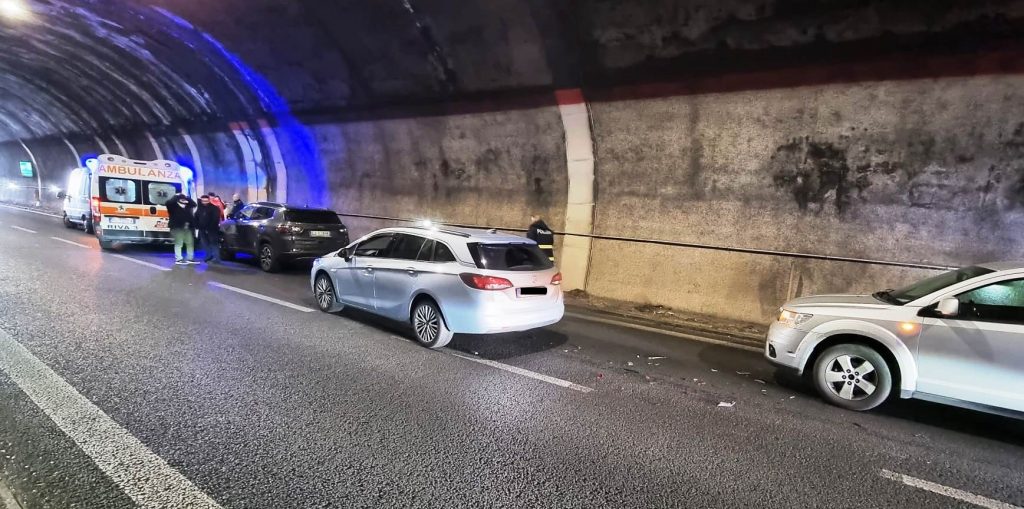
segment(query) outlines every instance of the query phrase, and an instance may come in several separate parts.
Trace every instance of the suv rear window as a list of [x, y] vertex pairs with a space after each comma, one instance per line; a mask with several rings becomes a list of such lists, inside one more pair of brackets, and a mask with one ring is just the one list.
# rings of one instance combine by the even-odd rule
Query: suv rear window
[[341, 222], [337, 214], [331, 211], [325, 210], [294, 210], [290, 209], [285, 211], [285, 220], [291, 222], [317, 224], [340, 224]]
[[468, 243], [469, 250], [478, 268], [493, 270], [528, 271], [538, 271], [552, 268], [553, 264], [544, 253], [540, 250], [536, 244], [518, 243], [502, 243], [498, 244], [490, 243]]

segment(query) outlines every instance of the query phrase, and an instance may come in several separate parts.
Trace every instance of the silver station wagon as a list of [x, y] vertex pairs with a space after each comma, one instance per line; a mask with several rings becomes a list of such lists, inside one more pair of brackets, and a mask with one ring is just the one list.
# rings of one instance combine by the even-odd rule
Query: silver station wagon
[[419, 342], [434, 349], [445, 346], [455, 333], [482, 334], [528, 330], [556, 323], [563, 317], [564, 307], [560, 272], [532, 240], [494, 231], [426, 227], [422, 228], [390, 228], [376, 231], [335, 252], [315, 260], [309, 281], [318, 307], [324, 312], [335, 312], [349, 306], [396, 320], [410, 322]]
[[830, 295], [799, 298], [784, 304], [777, 321], [770, 326], [764, 354], [772, 362], [810, 376], [818, 392], [829, 402], [855, 411], [875, 408], [893, 394], [1019, 417], [1024, 416], [1024, 262], [1005, 262], [978, 265], [944, 273], [898, 290], [881, 291], [871, 295]]

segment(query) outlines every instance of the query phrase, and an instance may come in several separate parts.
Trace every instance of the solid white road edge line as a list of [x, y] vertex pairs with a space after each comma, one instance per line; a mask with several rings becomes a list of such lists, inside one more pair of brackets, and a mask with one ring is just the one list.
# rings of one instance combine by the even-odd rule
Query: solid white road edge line
[[113, 257], [121, 259], [141, 265], [163, 271], [170, 271], [173, 269], [152, 263], [136, 259], [125, 255], [117, 254], [112, 254]]
[[148, 508], [169, 507], [195, 507], [220, 508], [218, 504], [97, 407], [12, 337], [0, 329], [0, 367], [43, 412], [88, 455], [105, 474], [139, 506]]
[[1017, 506], [954, 488], [883, 469], [879, 474], [884, 478], [900, 482], [906, 485], [924, 490], [966, 502], [971, 504], [990, 509], [1022, 509]]
[[5, 208], [13, 210], [17, 210], [36, 214], [51, 217], [57, 218], [61, 218], [62, 216], [55, 214], [31, 209], [31, 208], [22, 207], [3, 204], [0, 204], [0, 208]]
[[753, 352], [762, 353], [763, 349], [747, 345], [743, 345], [730, 342], [667, 330], [627, 322], [619, 321], [569, 312], [565, 312], [563, 316], [599, 323], [613, 325], [666, 335], [701, 342], [734, 348]]
[[314, 312], [315, 310], [307, 307], [301, 306], [285, 301], [232, 286], [216, 282], [210, 281], [209, 285], [231, 291], [258, 299], [273, 303], [296, 310], [309, 313]]
[[83, 244], [64, 239], [56, 237], [50, 237], [51, 239], [68, 244], [80, 247], [83, 248], [90, 249], [92, 248], [88, 245]]
[[594, 389], [567, 381], [521, 368], [486, 359], [479, 358], [453, 352], [449, 352], [451, 355], [499, 369], [555, 385], [585, 393], [592, 392]]
[[11, 225], [11, 228], [14, 229], [25, 232], [33, 234], [39, 233], [36, 231], [32, 230], [18, 226], [14, 225]]

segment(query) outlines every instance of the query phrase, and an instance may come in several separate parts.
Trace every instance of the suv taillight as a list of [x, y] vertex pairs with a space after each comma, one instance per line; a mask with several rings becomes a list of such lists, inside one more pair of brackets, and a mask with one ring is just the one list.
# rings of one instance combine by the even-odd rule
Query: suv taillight
[[276, 231], [283, 234], [297, 234], [302, 232], [303, 230], [301, 227], [295, 226], [280, 225], [276, 227]]
[[467, 273], [463, 273], [459, 276], [465, 284], [474, 289], [495, 291], [508, 289], [513, 287], [512, 282], [504, 278]]
[[553, 276], [551, 281], [550, 284], [553, 285], [560, 285], [562, 281], [562, 276], [560, 272], [558, 272]]

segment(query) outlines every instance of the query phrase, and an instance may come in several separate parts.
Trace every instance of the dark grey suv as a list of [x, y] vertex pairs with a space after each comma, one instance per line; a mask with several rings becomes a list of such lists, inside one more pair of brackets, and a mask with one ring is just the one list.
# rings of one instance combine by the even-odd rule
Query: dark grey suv
[[335, 212], [330, 210], [299, 207], [267, 202], [258, 202], [247, 205], [237, 219], [228, 219], [220, 224], [222, 236], [220, 254], [222, 259], [231, 260], [239, 252], [255, 256], [261, 269], [268, 272], [274, 272], [280, 269], [283, 263], [316, 258], [342, 248], [349, 243], [348, 231]]

